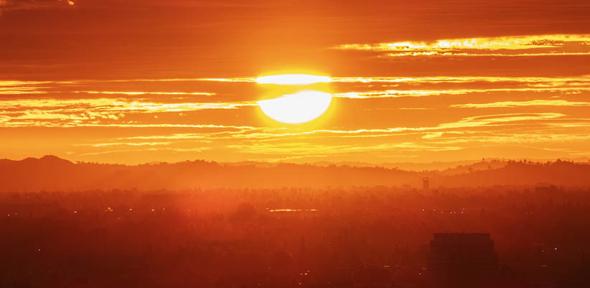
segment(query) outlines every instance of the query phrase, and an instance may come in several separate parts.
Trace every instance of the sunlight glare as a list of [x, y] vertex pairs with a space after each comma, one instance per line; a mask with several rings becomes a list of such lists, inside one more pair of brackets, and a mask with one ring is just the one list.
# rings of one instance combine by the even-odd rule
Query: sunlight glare
[[289, 85], [308, 85], [322, 83], [329, 83], [332, 81], [331, 77], [327, 76], [312, 75], [306, 74], [283, 74], [281, 75], [275, 75], [263, 76], [256, 78], [256, 83], [259, 84]]
[[306, 90], [292, 94], [288, 94], [278, 98], [258, 101], [258, 104], [264, 114], [273, 119], [280, 122], [290, 124], [299, 124], [311, 121], [323, 115], [328, 109], [332, 100], [332, 95], [328, 93], [323, 92]]

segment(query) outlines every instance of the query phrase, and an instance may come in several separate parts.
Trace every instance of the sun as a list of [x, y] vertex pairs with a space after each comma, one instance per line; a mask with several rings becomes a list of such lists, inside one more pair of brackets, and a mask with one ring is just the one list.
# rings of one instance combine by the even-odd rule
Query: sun
[[318, 91], [305, 90], [292, 94], [288, 94], [277, 98], [258, 101], [258, 104], [264, 114], [272, 119], [283, 123], [292, 124], [300, 124], [312, 121], [325, 113], [330, 106], [332, 99], [332, 94]]
[[325, 76], [306, 74], [282, 74], [278, 75], [274, 75], [262, 76], [255, 79], [257, 84], [266, 86], [270, 95], [267, 99], [258, 101], [258, 105], [264, 114], [270, 118], [281, 123], [294, 124], [302, 124], [316, 119], [323, 115], [329, 108], [332, 101], [332, 94], [328, 93], [327, 84], [332, 81], [331, 77]]

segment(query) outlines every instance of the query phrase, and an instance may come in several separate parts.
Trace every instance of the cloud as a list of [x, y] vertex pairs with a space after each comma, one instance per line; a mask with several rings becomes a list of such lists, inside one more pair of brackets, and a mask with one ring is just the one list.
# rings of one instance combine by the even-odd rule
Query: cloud
[[186, 140], [254, 140], [258, 143], [262, 143], [266, 140], [275, 140], [303, 138], [311, 138], [318, 137], [325, 140], [332, 137], [347, 138], [366, 138], [375, 136], [384, 137], [415, 134], [416, 135], [423, 135], [422, 139], [431, 139], [438, 138], [449, 133], [454, 133], [465, 129], [482, 128], [499, 128], [500, 125], [513, 125], [517, 123], [552, 120], [565, 117], [565, 114], [557, 113], [509, 113], [505, 114], [497, 114], [466, 117], [454, 122], [446, 122], [433, 126], [409, 127], [398, 127], [366, 129], [319, 129], [313, 130], [293, 131], [286, 128], [251, 127], [242, 127], [222, 126], [220, 130], [207, 132], [193, 133], [178, 133], [166, 135], [152, 135], [128, 137], [119, 139], [127, 141], [132, 140], [170, 141], [177, 140], [181, 141]]
[[452, 105], [449, 107], [458, 108], [508, 108], [519, 107], [542, 106], [565, 107], [590, 107], [590, 102], [575, 101], [561, 100], [530, 100], [528, 101], [504, 101], [488, 103], [479, 103], [457, 104]]
[[540, 87], [538, 88], [492, 88], [470, 89], [443, 89], [433, 90], [435, 89], [427, 90], [398, 90], [394, 89], [371, 91], [335, 93], [334, 96], [339, 98], [356, 99], [368, 99], [391, 98], [418, 97], [422, 97], [446, 95], [463, 95], [477, 93], [504, 92], [583, 92], [590, 91], [590, 87], [552, 87], [548, 88]]
[[18, 110], [41, 109], [78, 109], [114, 112], [139, 112], [144, 113], [167, 112], [185, 112], [212, 109], [216, 110], [223, 109], [235, 109], [246, 106], [253, 106], [257, 104], [251, 103], [211, 102], [195, 102], [173, 103], [149, 102], [122, 98], [118, 99], [104, 98], [92, 98], [88, 99], [29, 99], [7, 100], [0, 100], [0, 110]]
[[[106, 98], [93, 98], [89, 99], [28, 99], [0, 100], [0, 116], [3, 116], [0, 126], [7, 127], [26, 127], [35, 126], [58, 127], [66, 127], [86, 125], [98, 125], [103, 124], [114, 125], [113, 121], [120, 120], [130, 114], [147, 114], [188, 112], [204, 110], [232, 110], [257, 105], [253, 103], [211, 102], [195, 102], [167, 103], [120, 98], [116, 99]], [[132, 125], [132, 123], [118, 123], [122, 125]]]
[[504, 133], [491, 133], [487, 131], [483, 133], [472, 133], [465, 135], [452, 135], [448, 134], [449, 138], [438, 141], [441, 143], [456, 144], [465, 143], [487, 143], [504, 144], [525, 143], [529, 144], [540, 143], [548, 143], [552, 142], [556, 143], [570, 141], [568, 142], [579, 141], [586, 141], [590, 140], [590, 135], [578, 133], [570, 133], [563, 131], [556, 133], [551, 131], [539, 133], [512, 133], [508, 134]]
[[[445, 95], [462, 95], [474, 93], [513, 92], [544, 92], [577, 93], [590, 91], [590, 76], [585, 75], [565, 77], [534, 77], [476, 76], [434, 76], [412, 77], [369, 77], [331, 77], [335, 92], [334, 96], [339, 98], [358, 99], [421, 97]], [[215, 82], [241, 84], [256, 84], [256, 77], [238, 77], [236, 78], [188, 78], [154, 79], [112, 80], [110, 82], [116, 81], [133, 83], [156, 82], [183, 82], [187, 83], [194, 82]], [[80, 91], [80, 92], [106, 95], [120, 93], [115, 91]], [[349, 84], [359, 84], [354, 87], [359, 91], [350, 91]], [[143, 92], [122, 92], [131, 95], [139, 95]], [[193, 92], [205, 95], [212, 92]], [[156, 94], [160, 92], [144, 92], [147, 94]], [[390, 89], [391, 86], [401, 87], [398, 89]], [[183, 92], [170, 92], [174, 94]], [[460, 83], [463, 87], [457, 87]], [[361, 90], [371, 88], [371, 90]]]
[[[587, 84], [590, 83], [590, 75], [584, 75], [568, 77], [542, 77], [520, 76], [455, 76], [449, 75], [447, 76], [421, 76], [415, 77], [393, 76], [363, 76], [359, 77], [337, 76], [331, 76], [331, 82], [336, 83], [353, 84], [357, 83], [372, 84], [378, 83], [383, 84], [410, 83], [422, 84], [427, 83], [458, 83], [481, 82], [495, 83], [502, 82], [528, 83], [532, 84], [541, 83], [567, 83], [580, 81]], [[77, 83], [93, 83], [97, 82], [104, 83], [115, 83], [119, 82], [123, 83], [164, 82], [210, 82], [233, 83], [256, 83], [256, 77], [230, 77], [228, 78], [172, 78], [150, 79], [134, 79], [77, 81]]]
[[[162, 130], [136, 130], [131, 135], [91, 140], [77, 146], [86, 155], [105, 153], [112, 147], [111, 153], [118, 153], [123, 150], [136, 152], [145, 149], [153, 151], [188, 152], [198, 152], [206, 150], [223, 155], [240, 155], [249, 159], [280, 161], [308, 161], [312, 159], [329, 159], [336, 156], [340, 159], [354, 159], [360, 155], [369, 155], [383, 159], [406, 157], [420, 157], [429, 153], [450, 153], [482, 147], [482, 143], [492, 143], [498, 146], [546, 144], [546, 148], [559, 148], [565, 140], [573, 145], [588, 140], [587, 133], [556, 125], [562, 123], [579, 125], [585, 121], [590, 126], [588, 119], [576, 119], [560, 113], [501, 113], [462, 117], [454, 121], [445, 121], [438, 124], [410, 127], [370, 128], [364, 129], [314, 129], [310, 130], [279, 127], [265, 127], [218, 125], [206, 125], [130, 123], [81, 123], [81, 127], [171, 128]], [[198, 147], [197, 151], [185, 150]]]
[[0, 95], [12, 95], [35, 94], [44, 94], [48, 93], [42, 89], [47, 87], [38, 86], [44, 84], [49, 84], [52, 82], [42, 81], [24, 81], [4, 80], [0, 80]]
[[175, 96], [179, 95], [180, 96], [214, 96], [216, 93], [206, 92], [190, 92], [168, 91], [99, 91], [93, 90], [91, 91], [73, 91], [73, 93], [83, 94], [98, 95], [118, 95], [133, 96], [154, 95]]
[[372, 77], [332, 77], [332, 82], [339, 83], [343, 83], [382, 84], [401, 84], [405, 83], [418, 84], [460, 84], [479, 83], [481, 82], [494, 84], [503, 83], [523, 84], [531, 87], [544, 86], [542, 87], [566, 85], [583, 85], [590, 88], [590, 75], [585, 75], [565, 77], [542, 77], [520, 76], [450, 76], [430, 76], [408, 77], [398, 77], [392, 76], [386, 77], [382, 76]]
[[504, 113], [506, 114], [486, 115], [482, 115], [463, 118], [462, 120], [456, 122], [444, 123], [437, 126], [438, 129], [449, 129], [466, 128], [481, 127], [500, 124], [509, 124], [514, 122], [531, 121], [539, 121], [555, 119], [564, 117], [567, 115], [560, 113]]
[[228, 145], [228, 148], [238, 150], [243, 153], [273, 156], [283, 155], [279, 160], [320, 157], [351, 154], [356, 153], [385, 152], [389, 151], [404, 152], [422, 152], [426, 151], [430, 152], [451, 151], [461, 150], [461, 148], [456, 146], [431, 144], [411, 142], [390, 143], [368, 144], [321, 144], [309, 142], [291, 142], [287, 143], [252, 143]]
[[[549, 107], [560, 106], [586, 106], [584, 99], [590, 89], [590, 76], [584, 75], [563, 77], [431, 76], [423, 77], [335, 77], [331, 87], [337, 97], [358, 98], [389, 98], [471, 94], [467, 96], [392, 100], [360, 101], [340, 99], [338, 114], [325, 125], [309, 127], [257, 126], [255, 120], [242, 118], [252, 111], [240, 110], [255, 106], [256, 95], [254, 78], [220, 78], [219, 84], [211, 83], [211, 78], [174, 79], [160, 79], [45, 81], [0, 81], [0, 90], [48, 93], [41, 96], [4, 95], [0, 101], [0, 127], [75, 127], [85, 131], [101, 131], [101, 133], [81, 136], [67, 148], [80, 157], [116, 157], [112, 155], [153, 151], [176, 157], [207, 157], [232, 161], [246, 159], [307, 161], [311, 159], [322, 160], [334, 157], [352, 160], [367, 156], [373, 159], [397, 159], [403, 157], [425, 157], [434, 153], [441, 155], [455, 155], [471, 149], [486, 149], [482, 143], [502, 147], [543, 143], [546, 148], [561, 148], [560, 139], [564, 139], [574, 149], [587, 138], [581, 136], [590, 125], [590, 119], [578, 118], [583, 111], [573, 110], [571, 115], [550, 112], [550, 108], [539, 111], [544, 113], [509, 113], [516, 111], [502, 110], [492, 113], [478, 113], [486, 110], [457, 110], [448, 108], [506, 108], [536, 105]], [[390, 111], [380, 112], [379, 108], [396, 109], [400, 107], [430, 109], [427, 118], [419, 111], [403, 111], [399, 117], [391, 118], [371, 113], [391, 113]], [[340, 122], [339, 117], [347, 113], [358, 113], [358, 117], [370, 117], [355, 123]], [[228, 101], [229, 97], [244, 99], [243, 101]], [[185, 112], [206, 110], [210, 112], [196, 113]], [[65, 134], [76, 129], [63, 129]], [[174, 97], [183, 94], [191, 97]], [[196, 154], [206, 150], [208, 154]], [[476, 103], [484, 100], [491, 103]]]
[[461, 38], [436, 40], [431, 42], [415, 41], [407, 41], [371, 44], [346, 44], [335, 47], [336, 49], [366, 51], [376, 52], [388, 57], [417, 57], [421, 56], [438, 57], [524, 57], [559, 56], [590, 55], [590, 34], [552, 34], [548, 35], [535, 35], [492, 37]]
[[0, 0], [0, 11], [25, 10], [39, 9], [58, 8], [63, 8], [75, 6], [76, 2], [73, 0]]
[[106, 142], [104, 143], [99, 143], [91, 144], [87, 145], [89, 146], [97, 148], [107, 147], [120, 146], [141, 147], [148, 146], [164, 146], [169, 145], [173, 142]]

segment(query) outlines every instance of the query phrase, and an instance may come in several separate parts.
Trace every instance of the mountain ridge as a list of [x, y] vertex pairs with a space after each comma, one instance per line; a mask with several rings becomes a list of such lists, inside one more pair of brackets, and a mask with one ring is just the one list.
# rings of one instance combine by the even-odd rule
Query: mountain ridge
[[264, 165], [260, 163], [220, 163], [212, 161], [197, 160], [172, 163], [153, 163], [133, 165], [75, 162], [49, 155], [39, 158], [28, 158], [21, 160], [0, 159], [0, 192], [71, 191], [77, 190], [134, 189], [142, 190], [165, 189], [169, 190], [203, 188], [282, 188], [286, 187], [317, 188], [362, 186], [400, 186], [422, 188], [423, 178], [429, 178], [430, 187], [464, 187], [506, 185], [529, 185], [590, 186], [590, 164], [558, 160], [544, 163], [525, 161], [503, 161], [495, 160], [458, 166], [453, 169], [425, 171], [410, 171], [394, 168], [335, 165], [320, 166], [311, 164], [271, 163]]

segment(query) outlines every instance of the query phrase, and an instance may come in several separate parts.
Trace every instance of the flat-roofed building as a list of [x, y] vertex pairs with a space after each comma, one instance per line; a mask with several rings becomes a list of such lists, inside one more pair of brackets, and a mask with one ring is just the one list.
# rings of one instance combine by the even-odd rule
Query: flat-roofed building
[[456, 288], [465, 287], [470, 287], [474, 288], [483, 287], [488, 287], [495, 280], [498, 270], [498, 265], [497, 258], [494, 247], [494, 243], [489, 234], [485, 233], [435, 233], [433, 238], [430, 243], [429, 268], [432, 278], [435, 287], [452, 287]]

